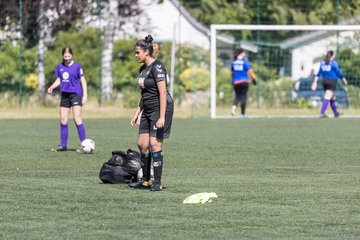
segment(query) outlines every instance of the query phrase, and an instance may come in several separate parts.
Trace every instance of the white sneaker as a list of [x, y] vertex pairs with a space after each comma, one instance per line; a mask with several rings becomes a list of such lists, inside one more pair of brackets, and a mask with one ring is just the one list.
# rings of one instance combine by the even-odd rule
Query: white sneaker
[[233, 106], [231, 110], [231, 114], [232, 116], [236, 115], [236, 106]]
[[245, 118], [245, 114], [240, 114], [240, 118]]

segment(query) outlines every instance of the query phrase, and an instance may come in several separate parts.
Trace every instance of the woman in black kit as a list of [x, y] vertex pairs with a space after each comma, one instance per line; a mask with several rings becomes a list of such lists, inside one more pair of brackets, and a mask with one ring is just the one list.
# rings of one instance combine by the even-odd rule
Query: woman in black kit
[[[155, 59], [158, 51], [158, 45], [154, 43], [151, 35], [147, 35], [144, 39], [138, 40], [135, 46], [135, 55], [139, 63], [143, 63], [139, 71], [138, 80], [138, 84], [141, 90], [141, 98], [135, 113], [130, 122], [133, 127], [140, 117], [138, 145], [141, 155], [143, 177], [137, 182], [128, 184], [130, 187], [135, 188], [149, 189], [152, 191], [162, 191], [161, 181], [163, 162], [163, 154], [162, 147], [164, 138], [169, 138], [171, 127], [174, 108], [173, 104], [173, 100], [168, 91], [167, 86], [167, 74], [163, 64], [159, 60]], [[151, 157], [153, 158], [154, 182], [150, 181]]]

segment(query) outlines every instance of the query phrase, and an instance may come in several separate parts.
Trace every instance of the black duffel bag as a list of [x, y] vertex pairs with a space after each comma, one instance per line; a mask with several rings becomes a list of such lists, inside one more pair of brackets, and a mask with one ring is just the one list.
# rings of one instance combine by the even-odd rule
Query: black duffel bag
[[112, 157], [108, 161], [104, 163], [100, 171], [99, 176], [102, 182], [105, 183], [115, 184], [124, 183], [129, 183], [137, 181], [139, 171], [141, 168], [141, 162], [140, 153], [132, 150], [128, 148], [127, 152], [121, 151], [112, 151]]

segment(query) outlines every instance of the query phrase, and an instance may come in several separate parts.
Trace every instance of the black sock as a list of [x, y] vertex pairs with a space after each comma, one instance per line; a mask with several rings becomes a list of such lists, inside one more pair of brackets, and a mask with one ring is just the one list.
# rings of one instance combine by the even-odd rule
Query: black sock
[[146, 153], [146, 154], [141, 153], [141, 160], [143, 164], [142, 168], [143, 174], [143, 178], [141, 178], [145, 181], [149, 181], [150, 179], [151, 160], [151, 155], [150, 153]]
[[160, 151], [152, 153], [153, 159], [154, 176], [155, 184], [161, 184], [161, 180], [163, 164], [163, 153], [161, 149]]

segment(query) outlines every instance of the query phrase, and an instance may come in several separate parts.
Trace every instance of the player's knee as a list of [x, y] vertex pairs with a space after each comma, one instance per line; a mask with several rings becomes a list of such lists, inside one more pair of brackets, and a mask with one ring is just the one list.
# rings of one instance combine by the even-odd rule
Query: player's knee
[[60, 122], [62, 125], [66, 125], [68, 122], [68, 118], [64, 117], [61, 116], [60, 118]]
[[139, 147], [140, 152], [144, 153], [148, 152], [148, 144], [143, 143], [145, 142], [139, 141], [137, 143], [138, 149]]
[[157, 152], [161, 150], [162, 150], [162, 144], [158, 142], [151, 142], [150, 144], [152, 152]]
[[75, 115], [74, 117], [74, 121], [76, 125], [80, 125], [82, 123], [82, 119], [80, 115]]

